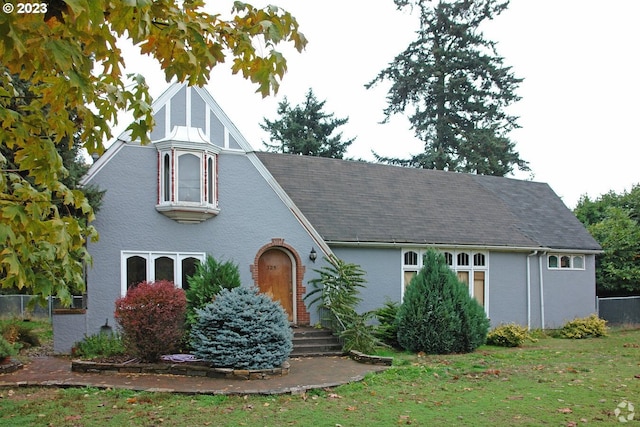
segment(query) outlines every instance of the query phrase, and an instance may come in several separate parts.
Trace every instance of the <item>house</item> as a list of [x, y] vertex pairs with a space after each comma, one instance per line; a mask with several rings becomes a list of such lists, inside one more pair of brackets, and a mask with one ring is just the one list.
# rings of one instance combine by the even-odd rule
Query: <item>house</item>
[[423, 253], [429, 248], [440, 249], [459, 278], [469, 285], [469, 293], [483, 305], [493, 325], [512, 321], [531, 328], [556, 327], [573, 318], [595, 312], [595, 255], [602, 249], [547, 184], [503, 178], [418, 169], [314, 157], [255, 152], [205, 89], [174, 83], [153, 105], [157, 125], [151, 134], [152, 144], [143, 146], [123, 134], [90, 169], [83, 182], [107, 190], [94, 225], [100, 233], [100, 242], [87, 244], [94, 262], [87, 272], [87, 312], [54, 316], [55, 351], [68, 353], [74, 341], [98, 332], [106, 324], [113, 325], [114, 301], [141, 280], [172, 279], [177, 286], [187, 287], [186, 278], [207, 254], [239, 264], [243, 285], [255, 285], [281, 303], [294, 324], [316, 324], [319, 314], [305, 303], [309, 280], [317, 277], [315, 270], [324, 264], [323, 255], [334, 254], [345, 261], [358, 264], [368, 273], [361, 311], [382, 307], [386, 299], [400, 301], [405, 287], [421, 267]]

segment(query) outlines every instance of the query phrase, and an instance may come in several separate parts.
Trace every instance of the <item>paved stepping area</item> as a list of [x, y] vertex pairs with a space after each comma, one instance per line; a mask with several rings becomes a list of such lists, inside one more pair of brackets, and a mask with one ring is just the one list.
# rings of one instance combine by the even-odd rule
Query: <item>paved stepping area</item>
[[297, 394], [312, 389], [332, 387], [361, 380], [369, 373], [383, 371], [389, 367], [384, 366], [360, 363], [342, 355], [329, 357], [303, 357], [289, 359], [290, 370], [288, 375], [253, 380], [233, 379], [225, 379], [171, 375], [104, 373], [83, 373], [71, 371], [71, 360], [60, 357], [37, 357], [25, 364], [23, 368], [12, 373], [0, 374], [0, 387], [39, 386], [66, 387], [91, 387], [194, 394], [223, 394], [236, 395], [259, 394], [265, 395], [280, 394]]

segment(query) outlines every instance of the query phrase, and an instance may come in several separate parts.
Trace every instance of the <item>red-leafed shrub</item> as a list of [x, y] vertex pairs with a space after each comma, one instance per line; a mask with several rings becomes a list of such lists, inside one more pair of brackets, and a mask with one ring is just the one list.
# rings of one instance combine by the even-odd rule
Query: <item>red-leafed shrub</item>
[[186, 304], [186, 298], [183, 290], [175, 287], [171, 281], [162, 281], [153, 282], [143, 282], [128, 291], [126, 296], [116, 301], [115, 318], [121, 329], [122, 335], [127, 351], [145, 361], [150, 362], [157, 362], [163, 354], [170, 354], [176, 351], [182, 339], [184, 331]]

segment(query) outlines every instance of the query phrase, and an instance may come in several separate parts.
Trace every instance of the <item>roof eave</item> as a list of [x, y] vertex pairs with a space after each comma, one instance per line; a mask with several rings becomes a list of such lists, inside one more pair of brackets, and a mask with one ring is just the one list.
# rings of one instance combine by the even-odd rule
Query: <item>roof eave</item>
[[343, 241], [331, 240], [325, 241], [329, 246], [338, 247], [386, 248], [401, 248], [405, 247], [420, 248], [433, 248], [468, 249], [505, 252], [530, 252], [535, 251], [542, 252], [565, 253], [598, 254], [604, 253], [602, 250], [590, 249], [566, 248], [556, 248], [537, 246], [488, 245], [476, 244], [457, 244], [435, 243], [388, 242]]

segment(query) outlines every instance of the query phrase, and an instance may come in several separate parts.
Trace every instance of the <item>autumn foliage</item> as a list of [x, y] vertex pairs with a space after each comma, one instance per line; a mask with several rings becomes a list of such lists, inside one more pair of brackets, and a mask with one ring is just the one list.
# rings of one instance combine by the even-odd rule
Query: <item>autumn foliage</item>
[[119, 298], [116, 302], [115, 317], [121, 329], [123, 338], [127, 351], [145, 361], [150, 362], [158, 361], [163, 354], [169, 354], [177, 350], [183, 336], [186, 306], [186, 298], [183, 290], [175, 287], [172, 282], [163, 280], [155, 282], [143, 282], [128, 291], [125, 297]]

